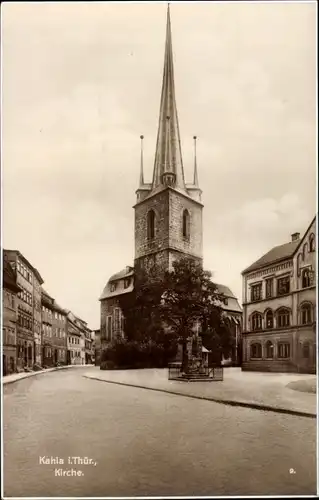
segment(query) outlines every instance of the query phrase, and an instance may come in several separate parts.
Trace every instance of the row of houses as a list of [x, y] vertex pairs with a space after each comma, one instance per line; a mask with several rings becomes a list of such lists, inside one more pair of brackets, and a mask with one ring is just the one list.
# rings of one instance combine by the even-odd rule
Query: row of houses
[[3, 373], [8, 374], [25, 369], [32, 369], [35, 365], [43, 367], [51, 367], [60, 364], [91, 364], [94, 359], [94, 335], [85, 321], [78, 317], [69, 310], [62, 307], [49, 294], [43, 287], [44, 281], [37, 269], [18, 250], [3, 250], [3, 343]]

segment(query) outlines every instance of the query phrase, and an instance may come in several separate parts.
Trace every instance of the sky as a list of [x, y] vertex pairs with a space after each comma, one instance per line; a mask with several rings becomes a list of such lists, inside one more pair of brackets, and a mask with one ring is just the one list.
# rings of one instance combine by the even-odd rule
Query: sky
[[[2, 4], [2, 108], [3, 247], [21, 251], [44, 278], [44, 287], [60, 304], [85, 320], [92, 329], [99, 328], [100, 316], [99, 297], [109, 277], [134, 261], [134, 206], [140, 166], [140, 134], [144, 135], [145, 182], [151, 181], [154, 159], [162, 79], [166, 23], [166, 4], [161, 2], [119, 3], [106, 2], [42, 3], [24, 3]], [[241, 301], [242, 291], [241, 271], [274, 246], [289, 241], [292, 233], [305, 231], [316, 211], [316, 3], [171, 2], [171, 13], [176, 96], [186, 181], [192, 181], [193, 157], [193, 135], [197, 135], [198, 170], [204, 208], [203, 229], [204, 267], [212, 271], [214, 281], [229, 286]]]

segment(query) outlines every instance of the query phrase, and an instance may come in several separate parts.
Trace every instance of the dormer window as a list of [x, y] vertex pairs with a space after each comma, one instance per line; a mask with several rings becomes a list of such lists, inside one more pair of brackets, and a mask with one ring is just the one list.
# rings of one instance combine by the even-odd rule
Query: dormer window
[[126, 278], [124, 281], [124, 287], [125, 289], [129, 287], [130, 286], [130, 282], [131, 282], [130, 278]]
[[147, 233], [148, 239], [154, 239], [155, 235], [155, 214], [154, 210], [150, 210], [148, 213], [147, 218]]
[[113, 292], [116, 290], [116, 283], [111, 283], [110, 286], [110, 291]]
[[182, 228], [183, 238], [188, 240], [190, 237], [190, 216], [188, 210], [185, 209], [183, 212], [182, 224]]

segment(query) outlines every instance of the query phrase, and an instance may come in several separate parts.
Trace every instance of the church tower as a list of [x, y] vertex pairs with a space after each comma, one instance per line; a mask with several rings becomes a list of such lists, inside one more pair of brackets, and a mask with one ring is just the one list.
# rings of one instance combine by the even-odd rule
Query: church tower
[[135, 208], [135, 276], [137, 280], [141, 271], [146, 273], [150, 276], [160, 276], [167, 270], [172, 268], [172, 262], [182, 256], [187, 256], [202, 261], [202, 213], [201, 192], [198, 182], [196, 152], [196, 137], [194, 137], [195, 156], [193, 184], [185, 184], [185, 182], [175, 92], [170, 10], [168, 5], [163, 77], [157, 138], [152, 183], [144, 183], [143, 162], [143, 136], [141, 136], [141, 166], [139, 187], [136, 192], [137, 198]]

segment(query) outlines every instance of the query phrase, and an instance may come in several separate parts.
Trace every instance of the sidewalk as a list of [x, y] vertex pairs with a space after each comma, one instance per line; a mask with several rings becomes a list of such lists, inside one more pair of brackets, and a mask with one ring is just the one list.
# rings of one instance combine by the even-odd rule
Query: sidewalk
[[86, 364], [88, 365], [68, 365], [57, 367], [50, 368], [42, 370], [29, 372], [22, 372], [4, 376], [2, 378], [2, 384], [5, 385], [30, 377], [54, 371], [72, 368], [78, 367], [85, 368], [89, 366], [93, 366], [95, 365], [90, 365]]
[[[314, 389], [316, 382], [316, 375], [285, 373], [242, 372], [240, 368], [224, 368], [224, 380], [220, 382], [196, 382], [168, 381], [168, 369], [117, 370], [100, 370], [96, 366], [82, 376], [102, 381], [160, 391], [222, 403], [237, 406], [244, 406], [264, 410], [316, 418], [316, 393], [302, 392], [297, 388], [310, 384]], [[291, 384], [291, 382], [299, 382], [299, 384]]]

